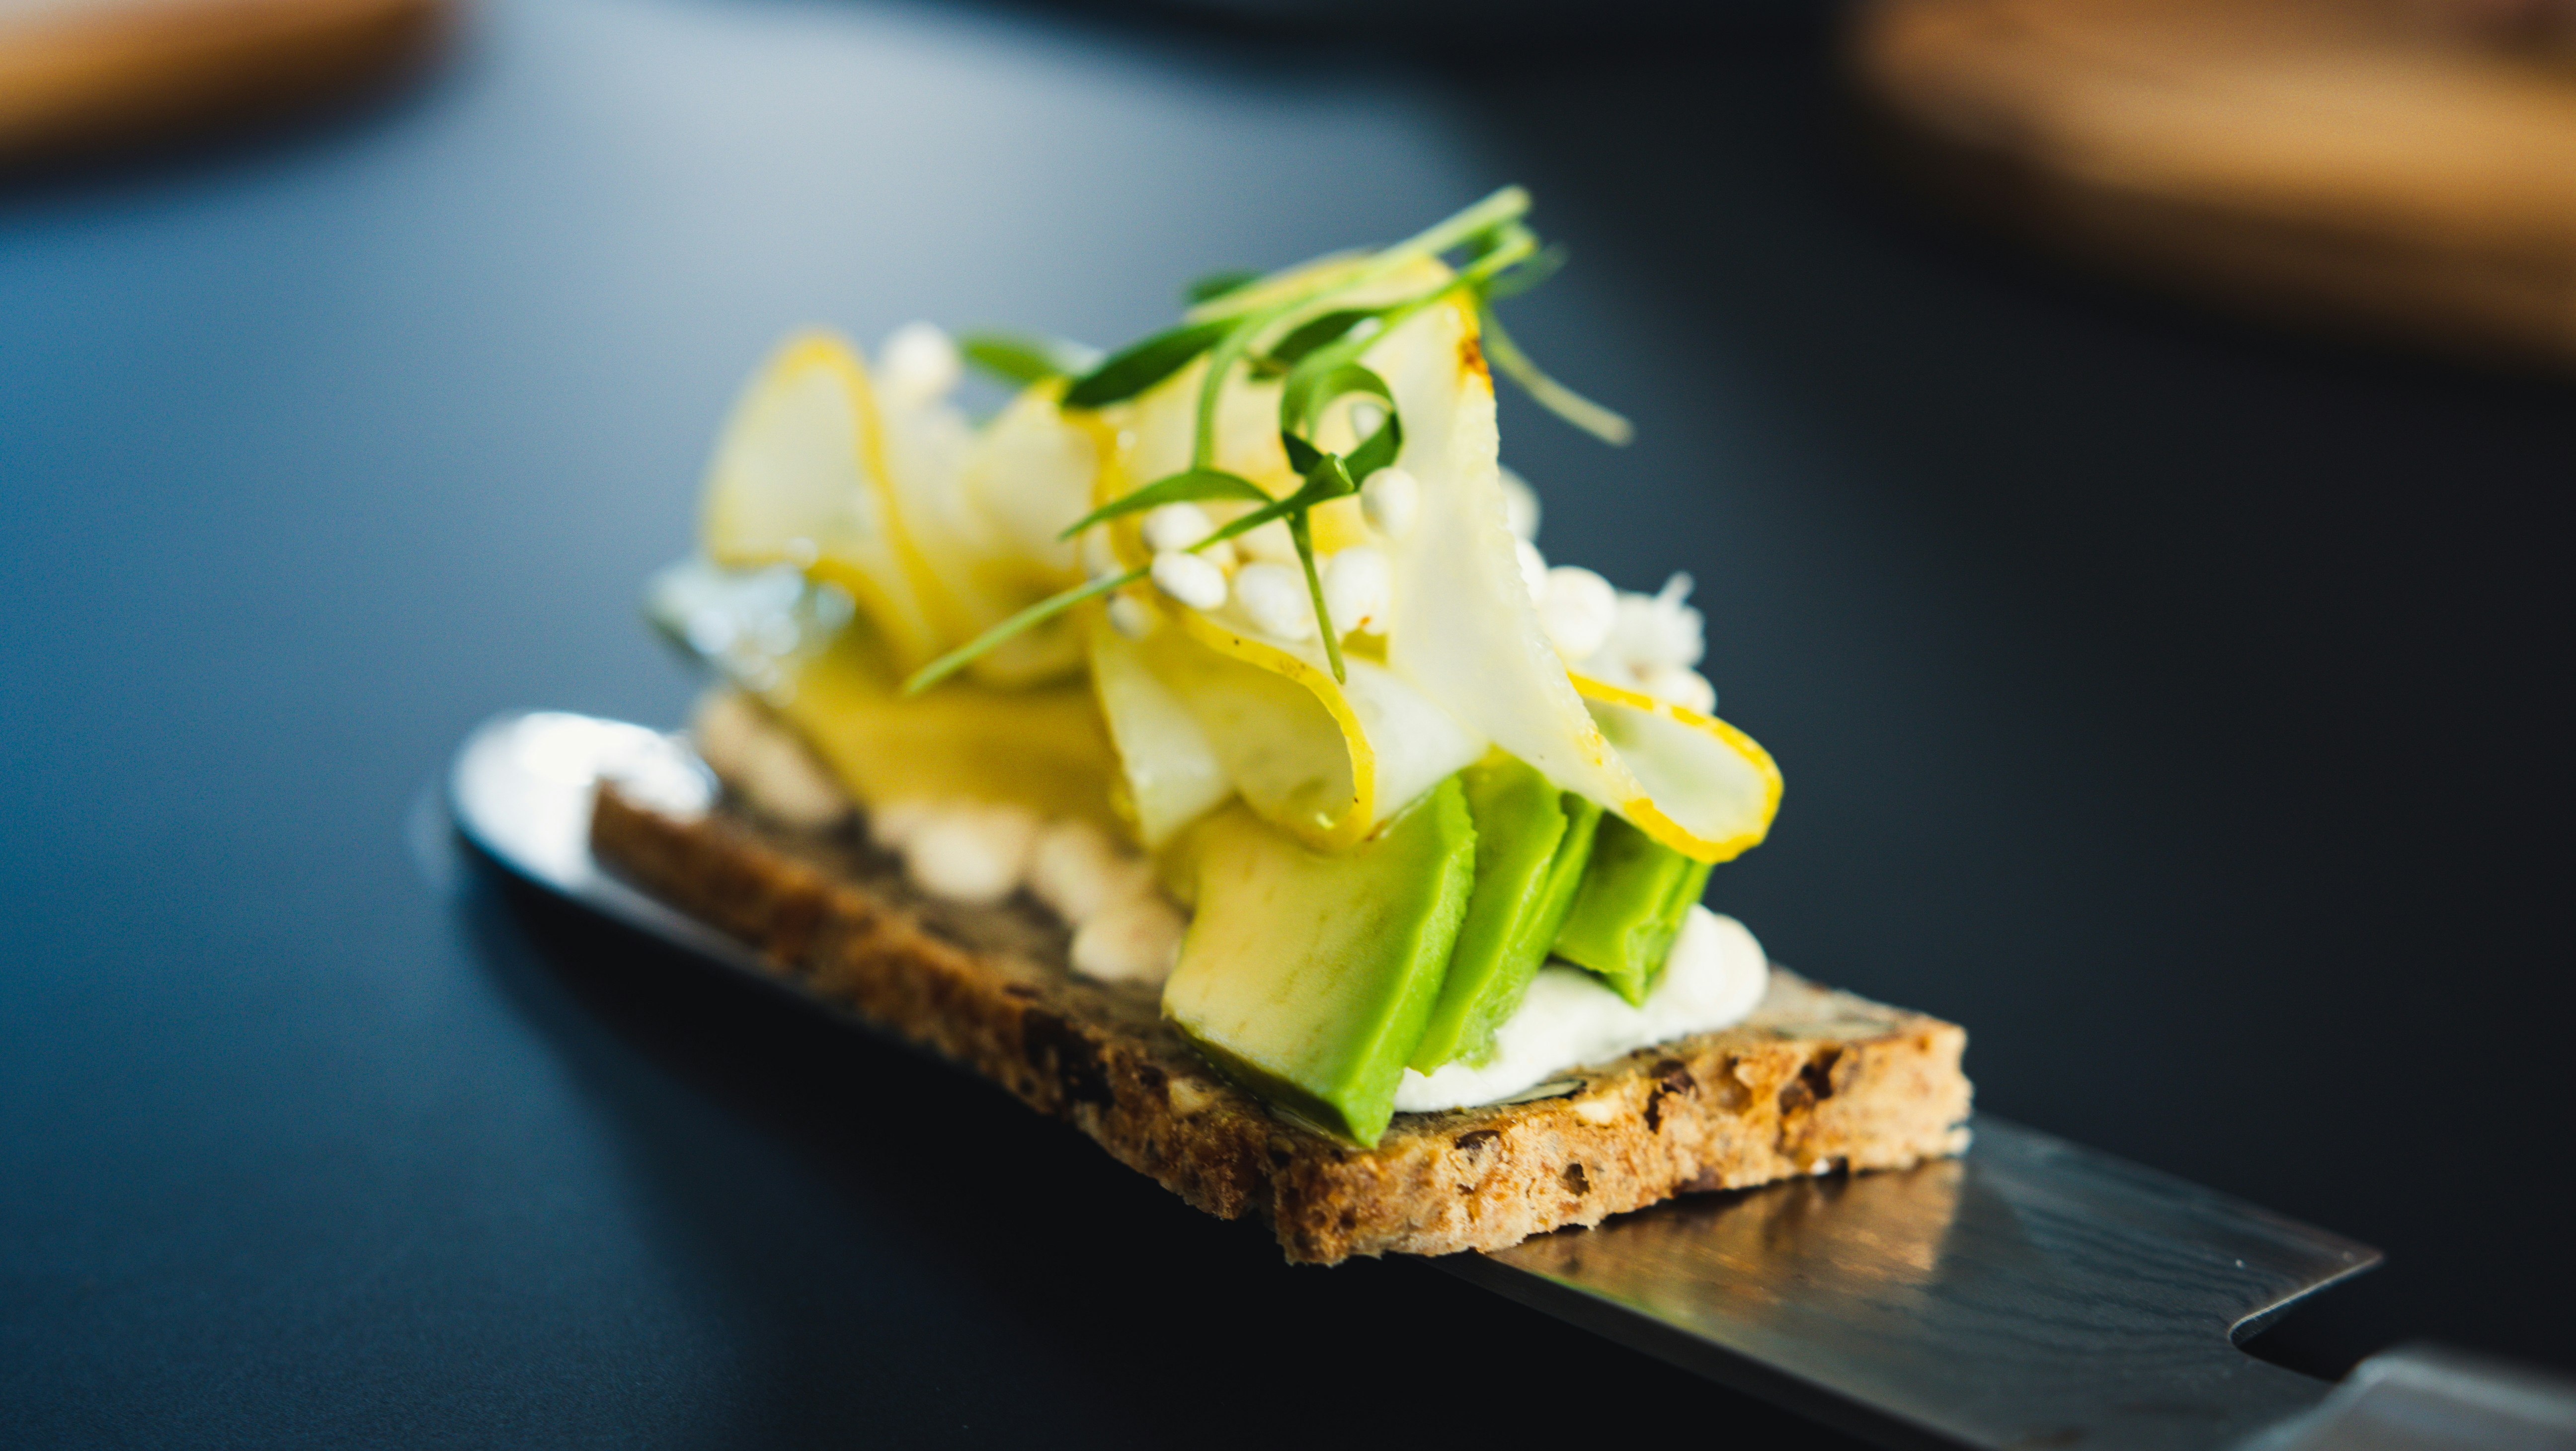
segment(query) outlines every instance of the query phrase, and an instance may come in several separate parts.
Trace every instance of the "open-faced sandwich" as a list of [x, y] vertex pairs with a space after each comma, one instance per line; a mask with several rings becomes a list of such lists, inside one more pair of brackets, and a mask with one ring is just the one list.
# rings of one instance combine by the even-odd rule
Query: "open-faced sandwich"
[[[1104, 358], [1067, 344], [901, 330], [870, 365], [831, 335], [793, 338], [754, 378], [719, 439], [707, 480], [702, 555], [654, 582], [653, 617], [725, 677], [693, 723], [697, 747], [727, 789], [713, 811], [674, 812], [605, 786], [591, 828], [599, 857], [653, 893], [741, 937], [821, 994], [994, 1080], [1212, 1213], [1267, 1216], [1293, 1260], [1495, 1247], [1693, 1190], [1911, 1163], [1962, 1147], [1969, 1100], [1958, 1027], [1816, 986], [1772, 966], [1745, 927], [1698, 904], [1712, 868], [1762, 841], [1782, 794], [1771, 757], [1714, 712], [1686, 576], [1643, 595], [1539, 555], [1535, 497], [1499, 464], [1493, 368], [1566, 419], [1617, 441], [1626, 423], [1539, 373], [1494, 321], [1492, 307], [1553, 269], [1511, 188], [1396, 246], [1194, 285], [1180, 323]], [[966, 360], [1010, 377], [1018, 395], [979, 424], [950, 400]]]

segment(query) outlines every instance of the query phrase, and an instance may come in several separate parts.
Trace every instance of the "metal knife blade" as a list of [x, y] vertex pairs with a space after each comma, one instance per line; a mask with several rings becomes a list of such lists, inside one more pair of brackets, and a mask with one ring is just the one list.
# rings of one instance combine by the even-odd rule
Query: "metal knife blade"
[[1581, 1233], [1545, 1236], [1485, 1257], [1458, 1257], [1455, 1272], [1510, 1297], [1876, 1440], [2000, 1447], [2210, 1447], [2230, 1444], [2317, 1405], [2327, 1385], [2242, 1354], [2230, 1340], [2308, 1294], [2378, 1263], [2378, 1251], [1993, 1116], [1980, 1114], [1969, 1154], [1907, 1171], [1777, 1185], [1750, 1193], [1682, 1200]]
[[[1487, 1255], [1461, 1254], [1437, 1263], [1496, 1292], [1707, 1376], [1887, 1445], [1994, 1448], [2373, 1447], [2576, 1447], [2576, 1392], [2548, 1378], [2404, 1350], [2366, 1362], [2343, 1389], [2245, 1356], [2233, 1343], [2311, 1293], [2378, 1264], [2378, 1251], [2186, 1182], [1982, 1113], [1968, 1154], [1908, 1171], [1808, 1180], [1680, 1200]], [[712, 801], [715, 782], [684, 741], [640, 726], [556, 711], [496, 716], [467, 737], [449, 772], [448, 798], [463, 834], [514, 875], [850, 1021], [859, 1021], [767, 969], [742, 945], [603, 873], [586, 846], [590, 796], [603, 776], [681, 810]]]

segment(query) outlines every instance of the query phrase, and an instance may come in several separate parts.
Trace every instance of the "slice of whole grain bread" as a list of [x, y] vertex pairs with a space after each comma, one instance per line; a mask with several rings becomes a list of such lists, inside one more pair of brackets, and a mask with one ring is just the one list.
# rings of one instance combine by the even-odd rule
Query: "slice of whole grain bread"
[[693, 820], [659, 814], [602, 785], [590, 829], [596, 856], [645, 890], [753, 945], [772, 968], [814, 993], [991, 1079], [1038, 1109], [1066, 1120], [1195, 1206], [1223, 1217], [1266, 1216], [1290, 1260], [1332, 1264], [1350, 1256], [1497, 1249], [1560, 1226], [1584, 1225], [1688, 1191], [1744, 1187], [1793, 1175], [1906, 1166], [1965, 1148], [1971, 1088], [1959, 1069], [1966, 1036], [1958, 1026], [1821, 987], [1775, 967], [1764, 1003], [1744, 1023], [1570, 1071], [1516, 1104], [1399, 1116], [1374, 1149], [1361, 1150], [1277, 1115], [1215, 1074], [1160, 1016], [1156, 989], [1087, 981], [1067, 968], [1065, 928], [1034, 904], [968, 910], [921, 895], [850, 829], [819, 835], [780, 832], [729, 803]]

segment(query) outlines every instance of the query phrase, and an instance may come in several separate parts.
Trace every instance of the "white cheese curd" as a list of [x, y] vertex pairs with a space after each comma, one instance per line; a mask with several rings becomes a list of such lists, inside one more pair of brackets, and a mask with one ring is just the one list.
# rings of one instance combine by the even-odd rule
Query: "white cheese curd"
[[1363, 483], [1360, 498], [1364, 518], [1375, 532], [1390, 541], [1400, 541], [1409, 534], [1420, 512], [1420, 485], [1413, 475], [1398, 467], [1389, 466], [1374, 473]]
[[819, 832], [839, 824], [852, 810], [848, 797], [791, 731], [771, 720], [760, 707], [738, 691], [712, 692], [697, 708], [690, 732], [701, 759], [758, 813], [793, 829]]
[[876, 382], [880, 391], [893, 403], [916, 408], [934, 402], [954, 390], [962, 378], [962, 357], [947, 333], [932, 323], [917, 321], [898, 328], [880, 347]]
[[1589, 658], [1608, 640], [1618, 617], [1618, 592], [1601, 574], [1578, 566], [1559, 566], [1549, 569], [1538, 603], [1541, 627], [1561, 657], [1571, 662]]
[[928, 894], [968, 905], [990, 905], [1009, 897], [1021, 883], [1040, 825], [1037, 815], [1019, 806], [972, 803], [943, 803], [914, 832], [903, 848], [908, 879]]
[[1151, 633], [1154, 623], [1154, 618], [1149, 607], [1143, 602], [1121, 591], [1112, 596], [1106, 608], [1107, 617], [1112, 627], [1123, 637], [1130, 640], [1141, 640]]
[[833, 777], [808, 752], [801, 741], [786, 729], [771, 727], [752, 739], [737, 766], [736, 785], [750, 804], [762, 814], [790, 829], [822, 832], [838, 825], [851, 814], [851, 802]]
[[[1204, 509], [1194, 503], [1184, 501], [1160, 506], [1148, 512], [1141, 527], [1141, 535], [1149, 549], [1158, 552], [1187, 551], [1207, 537], [1216, 527]], [[1222, 541], [1194, 552], [1222, 570], [1235, 564], [1235, 553], [1230, 542]]]
[[727, 689], [712, 691], [701, 700], [691, 720], [690, 735], [701, 759], [721, 778], [732, 779], [741, 775], [741, 765], [755, 739], [768, 728], [757, 706], [739, 692]]
[[1685, 667], [1667, 665], [1654, 667], [1644, 672], [1638, 682], [1638, 688], [1645, 694], [1681, 705], [1702, 714], [1714, 713], [1717, 697], [1713, 684], [1697, 672]]
[[1618, 594], [1613, 627], [1598, 649], [1576, 667], [1581, 673], [1641, 691], [1658, 670], [1694, 668], [1704, 656], [1704, 624], [1701, 612], [1685, 604], [1694, 584], [1689, 574], [1676, 572], [1655, 596], [1623, 591]]
[[937, 813], [937, 804], [926, 798], [902, 798], [884, 802], [870, 808], [867, 814], [866, 826], [870, 842], [882, 851], [899, 852]]
[[1200, 610], [1212, 610], [1221, 607], [1228, 597], [1227, 577], [1214, 563], [1197, 555], [1171, 550], [1156, 554], [1151, 565], [1151, 580], [1162, 593], [1181, 603]]
[[1157, 893], [1148, 891], [1108, 906], [1075, 931], [1070, 950], [1071, 965], [1076, 972], [1103, 981], [1132, 982], [1150, 986], [1162, 984], [1176, 964], [1186, 924], [1179, 911]]
[[1151, 863], [1130, 853], [1095, 825], [1071, 817], [1043, 823], [1035, 813], [1014, 805], [910, 798], [883, 804], [869, 813], [870, 835], [883, 847], [901, 850], [908, 879], [923, 892], [963, 905], [986, 906], [1001, 902], [1022, 886], [1074, 930], [1069, 956], [1073, 971], [1098, 980], [1159, 985], [1175, 965], [1187, 918], [1160, 892]]
[[1183, 501], [1161, 505], [1148, 511], [1141, 526], [1142, 536], [1148, 548], [1155, 551], [1184, 550], [1203, 539], [1215, 527], [1205, 510], [1195, 503]]
[[1519, 1009], [1499, 1028], [1493, 1059], [1481, 1065], [1453, 1061], [1428, 1076], [1406, 1069], [1393, 1101], [1398, 1112], [1421, 1112], [1491, 1103], [1535, 1086], [1566, 1069], [1614, 1059], [1644, 1047], [1732, 1025], [1752, 1013], [1768, 988], [1768, 962], [1756, 938], [1736, 920], [1695, 905], [1690, 911], [1659, 979], [1642, 1006], [1632, 1006], [1593, 976], [1573, 967], [1551, 964], [1540, 969]]
[[1042, 828], [1031, 853], [1027, 872], [1030, 892], [1068, 924], [1079, 928], [1107, 908], [1126, 899], [1150, 892], [1155, 884], [1151, 864], [1121, 851], [1107, 834], [1087, 821], [1063, 818]]
[[1257, 630], [1290, 643], [1312, 639], [1316, 635], [1313, 607], [1301, 568], [1269, 561], [1244, 564], [1234, 578], [1234, 592], [1243, 612]]

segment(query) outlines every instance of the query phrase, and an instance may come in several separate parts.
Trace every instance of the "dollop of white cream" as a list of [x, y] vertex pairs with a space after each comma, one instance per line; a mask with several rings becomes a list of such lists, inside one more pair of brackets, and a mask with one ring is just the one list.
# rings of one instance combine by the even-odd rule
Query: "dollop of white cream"
[[1492, 1103], [1534, 1087], [1565, 1069], [1614, 1059], [1647, 1046], [1732, 1025], [1752, 1013], [1768, 987], [1768, 961], [1757, 939], [1736, 920], [1694, 905], [1688, 915], [1661, 976], [1643, 1004], [1632, 1006], [1591, 974], [1555, 963], [1540, 969], [1519, 1009], [1498, 1030], [1494, 1056], [1483, 1065], [1453, 1061], [1429, 1075], [1406, 1069], [1393, 1101], [1398, 1112], [1422, 1112]]

